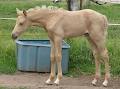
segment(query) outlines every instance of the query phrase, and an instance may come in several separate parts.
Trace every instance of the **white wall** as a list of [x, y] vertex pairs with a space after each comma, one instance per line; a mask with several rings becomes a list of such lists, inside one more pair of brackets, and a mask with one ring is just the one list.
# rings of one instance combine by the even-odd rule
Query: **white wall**
[[98, 0], [100, 1], [109, 2], [116, 3], [120, 3], [120, 0]]

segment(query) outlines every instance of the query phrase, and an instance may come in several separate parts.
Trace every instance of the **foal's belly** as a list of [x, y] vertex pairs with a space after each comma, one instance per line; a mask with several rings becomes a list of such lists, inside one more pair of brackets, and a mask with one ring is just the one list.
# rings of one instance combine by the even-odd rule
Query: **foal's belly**
[[74, 37], [81, 36], [85, 34], [85, 32], [66, 32], [68, 33], [64, 33], [64, 37]]
[[69, 37], [80, 36], [86, 33], [88, 29], [86, 28], [88, 28], [87, 25], [86, 20], [82, 17], [84, 16], [79, 17], [81, 16], [76, 17], [78, 16], [75, 16], [71, 17], [66, 17], [63, 21], [63, 22], [62, 26], [64, 31], [64, 35], [65, 37]]
[[76, 25], [70, 25], [66, 27], [65, 26], [64, 32], [64, 36], [67, 37], [71, 37], [80, 36], [88, 32], [86, 26], [84, 25], [78, 25], [74, 24]]

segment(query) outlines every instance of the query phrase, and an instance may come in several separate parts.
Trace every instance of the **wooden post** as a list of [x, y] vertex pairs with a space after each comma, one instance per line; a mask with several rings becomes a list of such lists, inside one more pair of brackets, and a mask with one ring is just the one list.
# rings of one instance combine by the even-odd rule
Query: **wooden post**
[[80, 8], [80, 10], [87, 7], [89, 4], [89, 0], [67, 0], [68, 8], [68, 10], [72, 11], [77, 10], [79, 10]]
[[68, 8], [68, 10], [72, 11], [79, 10], [79, 5], [78, 0], [67, 0]]
[[83, 4], [83, 0], [80, 0], [80, 11], [82, 8]]

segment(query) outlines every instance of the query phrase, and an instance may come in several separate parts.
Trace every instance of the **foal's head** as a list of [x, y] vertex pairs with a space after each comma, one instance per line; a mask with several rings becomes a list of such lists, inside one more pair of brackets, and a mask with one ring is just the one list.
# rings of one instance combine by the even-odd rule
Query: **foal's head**
[[16, 22], [16, 24], [13, 31], [12, 32], [12, 37], [13, 39], [17, 39], [17, 37], [21, 35], [27, 28], [27, 27], [31, 25], [31, 23], [29, 19], [27, 17], [27, 12], [25, 10], [21, 11], [18, 9], [16, 9], [17, 13], [17, 17], [18, 15]]

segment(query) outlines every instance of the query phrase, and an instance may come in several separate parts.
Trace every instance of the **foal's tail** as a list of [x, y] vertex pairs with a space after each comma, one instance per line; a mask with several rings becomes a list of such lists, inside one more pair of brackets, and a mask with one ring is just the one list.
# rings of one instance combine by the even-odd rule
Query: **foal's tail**
[[104, 24], [104, 28], [103, 26], [105, 36], [107, 36], [108, 23], [107, 17], [104, 15], [103, 14]]
[[108, 27], [108, 21], [106, 16], [104, 15], [103, 14], [104, 24], [104, 29], [106, 29], [107, 31]]

